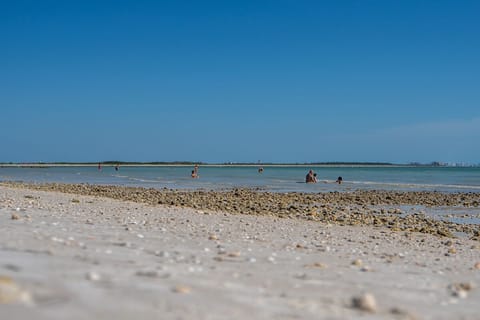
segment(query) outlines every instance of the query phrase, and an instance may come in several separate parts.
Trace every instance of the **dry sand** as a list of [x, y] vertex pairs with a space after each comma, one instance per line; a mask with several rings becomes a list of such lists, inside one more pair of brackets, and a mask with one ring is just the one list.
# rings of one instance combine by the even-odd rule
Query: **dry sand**
[[0, 319], [300, 319], [480, 319], [480, 242], [466, 239], [452, 239], [417, 233], [393, 232], [385, 228], [366, 226], [340, 226], [305, 220], [212, 212], [175, 207], [155, 206], [106, 198], [22, 189], [0, 186]]

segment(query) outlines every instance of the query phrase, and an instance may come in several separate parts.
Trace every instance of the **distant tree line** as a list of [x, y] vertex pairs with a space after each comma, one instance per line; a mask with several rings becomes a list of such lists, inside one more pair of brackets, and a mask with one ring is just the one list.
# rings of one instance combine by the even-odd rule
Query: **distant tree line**
[[[337, 162], [333, 161], [327, 162], [282, 163], [266, 162], [234, 162], [212, 163], [189, 161], [162, 161], [140, 162], [113, 160], [107, 160], [109, 161], [89, 162], [38, 162], [18, 163], [10, 162], [0, 163], [0, 166], [7, 166], [18, 165], [27, 167], [28, 166], [40, 166], [45, 167], [49, 165], [95, 165], [99, 164], [104, 165], [153, 165], [196, 165], [222, 165], [255, 166], [286, 166], [290, 165], [295, 166], [319, 166], [323, 165], [328, 166], [404, 166], [427, 167], [447, 167], [451, 165], [439, 161], [435, 161], [428, 163], [412, 162], [405, 164], [396, 164], [388, 162]], [[476, 167], [480, 165], [480, 164], [475, 165], [468, 165]]]

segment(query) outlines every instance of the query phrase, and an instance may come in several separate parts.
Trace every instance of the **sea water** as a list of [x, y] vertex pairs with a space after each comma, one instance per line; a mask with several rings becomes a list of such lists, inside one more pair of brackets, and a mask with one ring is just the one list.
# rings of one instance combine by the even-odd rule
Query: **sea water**
[[[257, 166], [199, 166], [199, 179], [194, 179], [190, 176], [193, 166], [178, 166], [120, 166], [117, 171], [114, 166], [103, 166], [100, 171], [96, 166], [34, 167], [0, 167], [0, 181], [19, 181], [39, 183], [51, 182], [66, 183], [81, 183], [111, 185], [134, 186], [159, 189], [163, 188], [191, 190], [220, 190], [236, 188], [251, 188], [273, 192], [315, 192], [369, 190], [422, 191], [459, 192], [480, 192], [480, 167], [419, 167], [397, 166], [264, 166], [263, 172], [259, 173]], [[310, 169], [317, 173], [318, 183], [312, 184], [305, 184], [305, 176]], [[334, 182], [340, 175], [344, 182], [340, 185]]]

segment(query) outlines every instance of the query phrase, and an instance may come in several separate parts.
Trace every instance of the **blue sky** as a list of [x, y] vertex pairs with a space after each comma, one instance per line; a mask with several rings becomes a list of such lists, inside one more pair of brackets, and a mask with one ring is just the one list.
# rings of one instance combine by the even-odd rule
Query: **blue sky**
[[480, 1], [178, 1], [2, 1], [0, 5], [0, 54], [1, 162], [66, 161], [148, 161], [257, 162], [380, 161], [399, 163], [440, 161], [480, 163]]

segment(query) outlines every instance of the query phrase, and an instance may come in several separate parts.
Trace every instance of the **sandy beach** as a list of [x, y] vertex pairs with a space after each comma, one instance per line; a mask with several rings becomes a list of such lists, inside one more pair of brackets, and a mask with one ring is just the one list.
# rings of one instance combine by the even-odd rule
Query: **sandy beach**
[[[474, 237], [479, 228], [471, 225], [465, 232], [467, 236], [457, 238], [412, 227], [421, 220], [398, 220], [398, 214], [391, 213], [384, 223], [349, 223], [349, 217], [365, 213], [370, 218], [375, 195], [369, 194], [366, 205], [359, 196], [330, 199], [328, 205], [315, 207], [315, 215], [310, 208], [295, 211], [291, 206], [284, 215], [280, 205], [277, 214], [253, 214], [245, 210], [245, 198], [239, 207], [225, 200], [224, 206], [205, 207], [197, 198], [191, 199], [197, 206], [179, 197], [177, 202], [137, 201], [134, 190], [127, 190], [128, 196], [112, 197], [102, 193], [80, 192], [81, 186], [72, 187], [67, 194], [51, 187], [36, 191], [30, 186], [1, 184], [0, 192], [0, 319], [320, 319], [480, 319], [480, 242]], [[455, 231], [456, 226], [439, 224], [427, 219], [433, 230]], [[432, 205], [444, 206], [452, 199], [439, 195], [439, 203], [423, 195], [432, 201]], [[458, 200], [478, 207], [478, 194], [471, 197]], [[239, 199], [245, 195], [251, 198], [250, 208], [256, 206], [252, 194], [236, 191]], [[344, 218], [327, 220], [329, 210]], [[388, 196], [394, 207], [396, 197]]]

